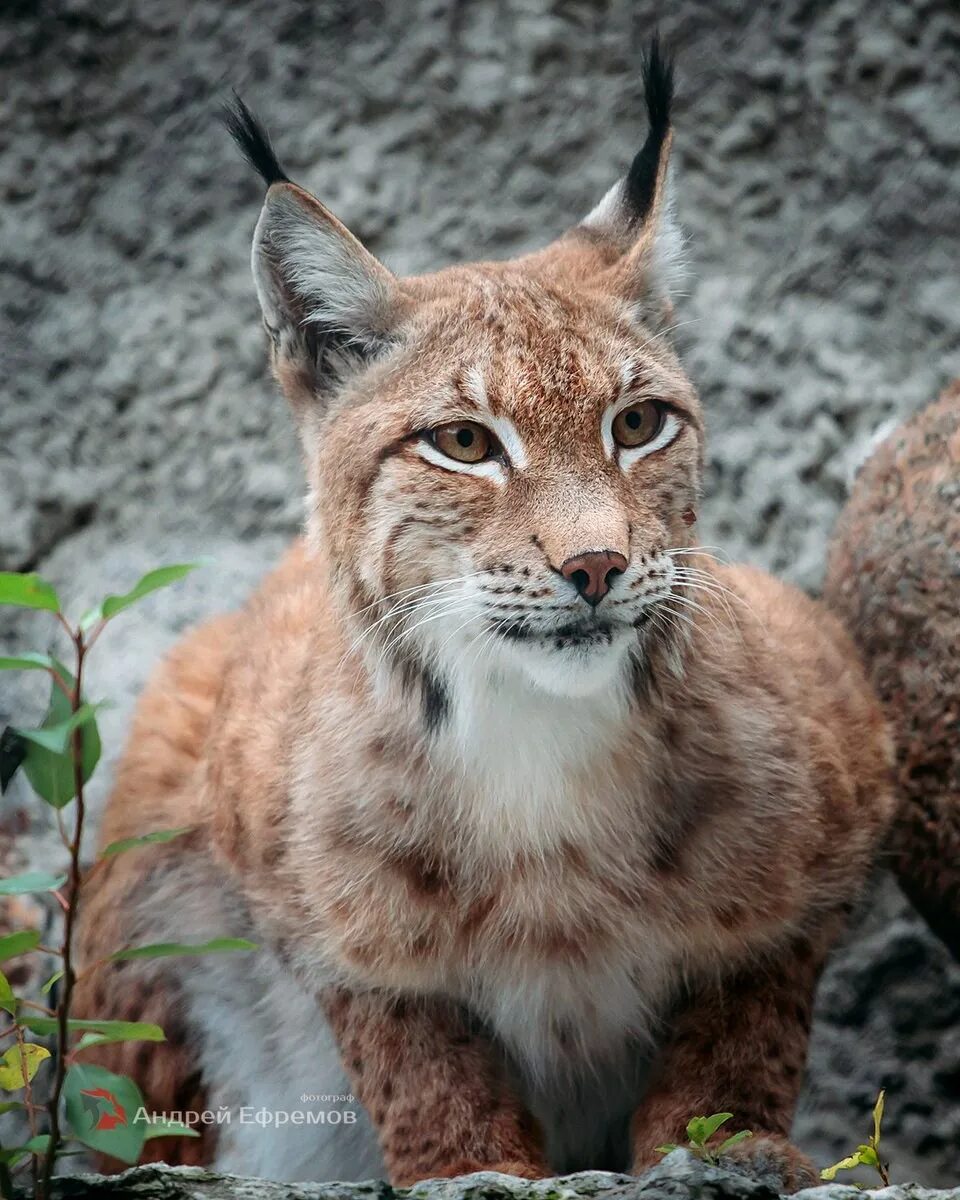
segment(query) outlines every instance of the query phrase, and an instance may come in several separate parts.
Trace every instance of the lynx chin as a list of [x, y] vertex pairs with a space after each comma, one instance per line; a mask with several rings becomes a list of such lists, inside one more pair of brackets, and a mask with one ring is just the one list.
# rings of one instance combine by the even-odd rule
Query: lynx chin
[[104, 964], [84, 980], [79, 1005], [100, 1015], [158, 1021], [165, 1044], [97, 1046], [85, 1054], [137, 1078], [154, 1111], [253, 1106], [288, 1110], [303, 1093], [354, 1093], [364, 1108], [353, 1125], [204, 1126], [202, 1140], [148, 1142], [149, 1152], [275, 1179], [362, 1179], [385, 1174], [396, 1184], [490, 1168], [533, 1178], [580, 1167], [644, 1169], [694, 1114], [726, 1110], [756, 1135], [733, 1152], [744, 1170], [776, 1174], [785, 1188], [815, 1181], [807, 1159], [787, 1141], [804, 1062], [815, 984], [892, 814], [889, 735], [850, 641], [825, 609], [757, 570], [723, 566], [698, 546], [696, 524], [705, 453], [702, 408], [670, 342], [682, 243], [670, 204], [672, 69], [654, 40], [643, 67], [649, 132], [627, 173], [578, 224], [543, 249], [508, 262], [483, 262], [397, 279], [318, 200], [286, 177], [264, 132], [239, 100], [230, 119], [235, 138], [268, 187], [253, 242], [253, 271], [276, 377], [298, 424], [309, 483], [305, 535], [242, 610], [197, 628], [163, 662], [143, 696], [100, 836], [107, 842], [152, 828], [195, 827], [185, 839], [114, 858], [91, 886], [81, 935], [88, 963], [116, 944], [234, 934], [262, 947], [249, 956]]

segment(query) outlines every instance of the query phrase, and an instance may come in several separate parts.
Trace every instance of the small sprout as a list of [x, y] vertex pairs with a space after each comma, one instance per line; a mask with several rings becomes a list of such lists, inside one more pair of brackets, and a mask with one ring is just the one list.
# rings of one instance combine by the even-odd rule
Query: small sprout
[[[742, 1130], [729, 1136], [717, 1146], [710, 1147], [706, 1144], [719, 1131], [721, 1127], [733, 1118], [733, 1113], [719, 1113], [709, 1116], [696, 1116], [688, 1122], [686, 1130], [689, 1141], [685, 1147], [693, 1154], [712, 1165], [716, 1165], [720, 1157], [734, 1146], [753, 1136], [751, 1130]], [[670, 1143], [656, 1147], [658, 1153], [666, 1155], [679, 1148], [678, 1144]]]
[[884, 1110], [885, 1090], [881, 1090], [873, 1110], [873, 1133], [870, 1137], [868, 1143], [859, 1145], [855, 1152], [829, 1167], [821, 1169], [820, 1178], [828, 1182], [834, 1180], [838, 1171], [855, 1169], [860, 1166], [866, 1166], [876, 1170], [885, 1187], [890, 1185], [889, 1164], [884, 1162], [880, 1156], [880, 1146], [881, 1126]]

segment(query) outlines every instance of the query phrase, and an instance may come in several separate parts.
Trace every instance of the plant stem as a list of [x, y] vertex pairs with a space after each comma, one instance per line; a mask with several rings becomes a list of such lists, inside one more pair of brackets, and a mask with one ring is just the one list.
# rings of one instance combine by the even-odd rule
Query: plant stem
[[42, 1013], [48, 1017], [52, 1017], [56, 1016], [56, 1011], [38, 1002], [23, 1000], [18, 1001], [22, 1007], [32, 1009]]
[[[36, 1109], [33, 1102], [32, 1085], [24, 1045], [25, 1041], [22, 1027], [18, 1022], [15, 1026], [17, 1044], [20, 1050], [22, 1074], [24, 1082], [25, 1103], [27, 1111], [31, 1138], [35, 1138], [37, 1134]], [[33, 1187], [36, 1192], [38, 1181], [38, 1163], [35, 1155], [30, 1155]]]
[[[73, 833], [68, 846], [70, 861], [61, 951], [63, 970], [62, 984], [56, 1008], [57, 1022], [55, 1081], [48, 1105], [50, 1140], [44, 1159], [40, 1185], [35, 1192], [37, 1200], [47, 1200], [61, 1138], [59, 1113], [61, 1097], [66, 1073], [69, 1035], [68, 1023], [74, 980], [72, 964], [72, 939], [79, 905], [81, 881], [80, 854], [85, 812], [83, 788], [83, 731], [79, 727], [73, 731], [71, 746], [73, 762], [75, 797], [75, 815]], [[76, 667], [74, 685], [70, 698], [72, 712], [77, 712], [81, 705], [84, 660], [87, 648], [82, 629], [72, 630], [67, 626], [76, 648]]]

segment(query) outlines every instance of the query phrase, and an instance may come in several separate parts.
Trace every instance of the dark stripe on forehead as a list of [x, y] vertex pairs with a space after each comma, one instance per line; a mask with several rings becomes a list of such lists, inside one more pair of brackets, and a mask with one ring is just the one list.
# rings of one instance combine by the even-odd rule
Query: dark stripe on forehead
[[487, 408], [495, 416], [501, 415], [502, 409], [497, 389], [488, 383], [479, 367], [473, 367], [470, 372], [478, 378], [485, 404], [478, 400], [476, 394], [476, 385], [467, 381], [467, 371], [461, 368], [457, 370], [453, 380], [453, 386], [459, 399], [472, 408], [481, 408], [477, 415], [478, 420], [482, 422]]

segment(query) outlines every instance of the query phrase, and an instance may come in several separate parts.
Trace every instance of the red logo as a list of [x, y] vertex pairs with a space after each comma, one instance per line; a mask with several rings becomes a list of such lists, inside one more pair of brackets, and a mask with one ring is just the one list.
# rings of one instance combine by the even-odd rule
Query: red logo
[[128, 1124], [125, 1110], [110, 1091], [102, 1088], [81, 1090], [80, 1095], [84, 1098], [82, 1102], [84, 1110], [91, 1118], [91, 1130], [109, 1131], [119, 1126], [124, 1126]]

